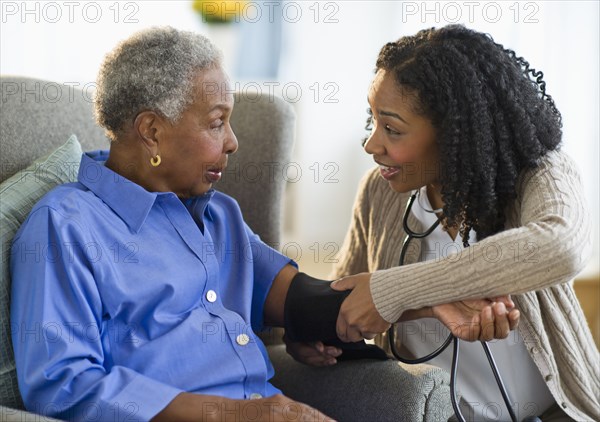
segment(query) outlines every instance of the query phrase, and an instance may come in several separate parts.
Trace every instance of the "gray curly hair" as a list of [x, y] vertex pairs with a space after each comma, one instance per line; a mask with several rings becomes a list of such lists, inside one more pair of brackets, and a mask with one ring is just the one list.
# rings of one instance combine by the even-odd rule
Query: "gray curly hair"
[[94, 98], [96, 120], [99, 125], [105, 128], [109, 137], [114, 140], [127, 121], [132, 121], [139, 112], [146, 110], [156, 111], [173, 123], [177, 122], [186, 108], [192, 103], [194, 96], [194, 78], [197, 72], [210, 68], [220, 66], [222, 62], [222, 52], [205, 37], [192, 32], [178, 30], [171, 27], [154, 27], [137, 32], [122, 42], [112, 51], [106, 55], [98, 74], [95, 100]]

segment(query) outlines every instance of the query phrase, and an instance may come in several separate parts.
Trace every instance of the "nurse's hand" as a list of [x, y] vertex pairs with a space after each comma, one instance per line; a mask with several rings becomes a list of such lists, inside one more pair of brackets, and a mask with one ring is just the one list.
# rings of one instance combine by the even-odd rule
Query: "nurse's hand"
[[361, 273], [356, 275], [345, 277], [332, 283], [331, 287], [335, 290], [341, 291], [351, 289], [353, 290], [343, 302], [339, 312], [336, 327], [337, 334], [340, 340], [347, 342], [356, 342], [365, 339], [373, 339], [376, 335], [385, 331], [390, 327], [390, 323], [383, 319], [375, 307], [370, 290], [370, 273]]
[[[437, 318], [447, 326], [456, 337], [469, 341], [500, 339], [508, 336], [509, 331], [516, 327], [520, 318], [519, 310], [514, 309], [514, 304], [508, 295], [490, 300], [471, 300], [439, 305], [429, 308], [408, 312], [414, 314], [411, 318], [422, 317], [431, 312], [431, 316]], [[371, 339], [388, 329], [390, 324], [381, 317], [376, 308], [370, 292], [370, 273], [361, 273], [356, 275], [345, 277], [331, 284], [332, 288], [336, 290], [353, 290], [342, 304], [337, 321], [336, 329], [338, 337], [345, 342], [355, 342], [364, 339]]]
[[442, 322], [456, 337], [468, 341], [489, 341], [493, 339], [502, 339], [507, 337], [510, 331], [516, 328], [520, 319], [520, 312], [514, 308], [514, 304], [508, 295], [489, 300], [485, 299], [479, 300], [468, 300], [433, 306], [432, 311], [433, 316]]

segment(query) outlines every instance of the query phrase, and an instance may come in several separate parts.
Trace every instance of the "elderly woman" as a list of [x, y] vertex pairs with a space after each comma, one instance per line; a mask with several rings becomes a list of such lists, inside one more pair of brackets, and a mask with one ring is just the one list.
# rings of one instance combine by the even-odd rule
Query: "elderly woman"
[[[36, 205], [13, 242], [16, 247], [41, 243], [57, 250], [56, 259], [12, 261], [13, 285], [12, 317], [15, 324], [56, 324], [68, 335], [39, 342], [14, 342], [20, 389], [27, 408], [65, 419], [133, 419], [199, 420], [235, 409], [242, 414], [273, 414], [276, 421], [287, 404], [293, 403], [268, 382], [273, 373], [264, 346], [252, 333], [263, 325], [263, 318], [272, 324], [281, 325], [286, 286], [296, 272], [289, 259], [270, 249], [244, 223], [237, 202], [211, 188], [226, 167], [228, 156], [239, 147], [229, 122], [234, 103], [219, 52], [205, 37], [168, 28], [142, 31], [119, 45], [105, 60], [99, 74], [96, 104], [97, 119], [111, 138], [110, 152], [96, 152], [83, 155], [77, 183], [59, 186]], [[220, 247], [252, 251], [253, 259], [235, 259], [234, 254], [213, 253]], [[95, 260], [91, 245], [114, 252]], [[299, 403], [298, 409], [320, 420], [324, 415]]]
[[[212, 189], [239, 145], [229, 123], [234, 102], [218, 51], [204, 36], [168, 28], [154, 28], [133, 35], [106, 57], [99, 74], [96, 104], [97, 119], [111, 139], [110, 150], [83, 154], [77, 182], [56, 187], [35, 206], [13, 241], [13, 248], [30, 249], [38, 245], [55, 252], [45, 260], [36, 260], [25, 254], [12, 261], [12, 323], [24, 327], [53, 325], [68, 335], [13, 340], [20, 389], [27, 409], [66, 419], [202, 420], [212, 417], [220, 420], [234, 413], [236, 421], [245, 418], [283, 420], [291, 405], [305, 420], [323, 420], [325, 416], [306, 405], [293, 402], [268, 382], [274, 373], [263, 344], [253, 333], [266, 324], [280, 326], [284, 323], [284, 305], [289, 286], [298, 273], [292, 261], [266, 246], [245, 223], [235, 200]], [[487, 321], [504, 333], [512, 323], [504, 314]], [[217, 251], [252, 251], [252, 259], [237, 259], [234, 254]], [[113, 252], [99, 257], [92, 252], [98, 247]], [[477, 312], [466, 312], [462, 316], [481, 318]]]

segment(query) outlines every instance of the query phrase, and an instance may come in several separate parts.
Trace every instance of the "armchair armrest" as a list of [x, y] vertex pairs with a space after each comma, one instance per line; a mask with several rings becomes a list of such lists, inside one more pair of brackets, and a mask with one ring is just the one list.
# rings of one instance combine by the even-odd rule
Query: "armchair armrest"
[[3, 406], [0, 406], [0, 421], [5, 422], [46, 422], [59, 421], [56, 419], [32, 413], [22, 410], [15, 409]]
[[432, 421], [447, 420], [454, 414], [450, 398], [450, 381], [448, 372], [430, 365], [405, 365], [393, 360], [386, 361], [364, 360], [340, 362], [333, 366], [320, 368], [308, 366], [297, 362], [285, 352], [285, 345], [268, 346], [270, 356], [275, 369], [275, 376], [272, 380], [274, 385], [284, 391], [287, 396], [315, 407], [336, 420], [349, 421], [362, 421], [366, 420], [389, 421], [407, 420]]

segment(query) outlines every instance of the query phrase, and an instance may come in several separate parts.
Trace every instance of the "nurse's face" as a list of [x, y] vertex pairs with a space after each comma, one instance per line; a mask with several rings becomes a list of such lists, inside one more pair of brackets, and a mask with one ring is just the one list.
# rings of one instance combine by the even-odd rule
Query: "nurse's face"
[[382, 69], [377, 72], [369, 90], [368, 99], [372, 116], [373, 127], [371, 133], [364, 146], [366, 152], [373, 155], [374, 161], [380, 165], [381, 176], [387, 181], [392, 189], [398, 192], [408, 192], [429, 185], [435, 186], [439, 185], [439, 152], [436, 142], [436, 134], [430, 120], [423, 116], [416, 113], [415, 97], [408, 91], [404, 91], [396, 84], [393, 74]]

